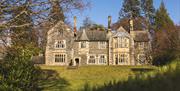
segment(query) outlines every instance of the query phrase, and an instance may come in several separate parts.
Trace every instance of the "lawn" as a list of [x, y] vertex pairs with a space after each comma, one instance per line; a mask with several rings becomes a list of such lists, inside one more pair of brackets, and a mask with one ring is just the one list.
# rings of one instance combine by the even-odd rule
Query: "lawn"
[[142, 73], [142, 70], [144, 73], [144, 69], [155, 69], [154, 67], [146, 66], [80, 66], [79, 68], [75, 69], [68, 69], [67, 67], [55, 66], [40, 66], [44, 71], [44, 77], [47, 79], [43, 79], [39, 84], [40, 84], [40, 88], [45, 91], [76, 91], [80, 90], [84, 88], [85, 84], [88, 84], [88, 86], [97, 87], [103, 86], [105, 84], [110, 82], [111, 81], [125, 81], [130, 77], [134, 76], [140, 72]]

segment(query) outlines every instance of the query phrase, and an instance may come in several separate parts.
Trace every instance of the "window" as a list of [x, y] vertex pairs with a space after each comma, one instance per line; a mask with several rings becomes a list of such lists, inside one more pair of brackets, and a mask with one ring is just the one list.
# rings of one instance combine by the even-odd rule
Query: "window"
[[55, 48], [65, 48], [65, 40], [59, 40], [55, 42]]
[[139, 42], [138, 44], [139, 48], [144, 48], [144, 42]]
[[114, 38], [114, 47], [117, 48], [118, 48], [118, 38]]
[[90, 55], [89, 57], [88, 64], [95, 64], [95, 56], [94, 55]]
[[66, 57], [66, 55], [64, 54], [56, 54], [55, 57], [55, 62], [65, 63]]
[[105, 49], [106, 47], [106, 42], [99, 42], [99, 49]]
[[80, 48], [87, 48], [87, 42], [86, 41], [82, 41], [81, 43], [80, 41]]
[[118, 64], [124, 64], [128, 63], [128, 54], [124, 53], [120, 53], [122, 54], [115, 54], [115, 63]]
[[99, 60], [99, 64], [106, 64], [106, 59], [105, 55], [100, 55]]
[[58, 32], [60, 36], [63, 36], [63, 32], [64, 34], [63, 30], [59, 30]]
[[129, 46], [129, 39], [125, 37], [117, 37], [119, 38], [114, 38], [114, 44], [115, 46], [113, 47], [118, 48], [128, 48]]
[[139, 54], [138, 56], [138, 60], [140, 64], [144, 64], [146, 59], [145, 54]]

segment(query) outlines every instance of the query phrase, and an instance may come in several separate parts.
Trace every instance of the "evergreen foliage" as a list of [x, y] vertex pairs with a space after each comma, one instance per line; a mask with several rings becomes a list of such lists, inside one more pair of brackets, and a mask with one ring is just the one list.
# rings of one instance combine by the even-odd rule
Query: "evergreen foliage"
[[159, 8], [156, 12], [155, 21], [156, 28], [154, 29], [157, 31], [162, 31], [174, 28], [174, 24], [170, 17], [169, 16], [169, 15], [165, 7], [164, 2], [161, 2], [161, 4]]
[[57, 0], [50, 0], [51, 4], [51, 9], [49, 15], [49, 22], [53, 23], [53, 25], [57, 23], [59, 21], [63, 21], [64, 23], [65, 19], [64, 12], [62, 7], [61, 6], [59, 1]]
[[26, 45], [25, 47], [19, 46], [13, 46], [10, 48], [8, 48], [6, 57], [4, 59], [1, 63], [0, 76], [0, 90], [3, 91], [37, 91], [38, 89], [38, 82], [41, 77], [40, 70], [38, 67], [35, 67], [31, 60], [31, 58], [34, 53], [34, 47], [30, 45]]
[[[141, 3], [142, 13], [144, 16], [145, 18], [146, 16], [146, 19], [149, 23], [149, 27], [152, 27], [153, 24], [154, 25], [155, 11], [155, 9], [153, 5], [153, 0], [141, 0]], [[151, 26], [150, 26], [150, 25], [151, 25]]]
[[161, 4], [159, 8], [156, 12], [155, 21], [155, 32], [153, 42], [153, 50], [154, 62], [152, 62], [156, 65], [160, 65], [167, 64], [169, 61], [170, 60], [177, 58], [175, 57], [178, 50], [179, 42], [178, 36], [176, 32], [178, 32], [175, 28], [174, 24], [170, 17], [169, 16], [164, 4], [164, 2], [161, 2]]
[[121, 16], [119, 17], [120, 19], [124, 18], [128, 18], [133, 17], [133, 18], [141, 16], [140, 13], [141, 8], [140, 7], [140, 1], [138, 0], [124, 0], [123, 4], [122, 9], [121, 8], [119, 15]]

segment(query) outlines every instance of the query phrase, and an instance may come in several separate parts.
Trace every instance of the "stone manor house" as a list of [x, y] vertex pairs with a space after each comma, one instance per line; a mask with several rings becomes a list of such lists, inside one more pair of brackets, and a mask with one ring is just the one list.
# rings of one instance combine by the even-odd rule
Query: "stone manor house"
[[67, 25], [60, 21], [52, 28], [48, 31], [47, 36], [47, 42], [45, 56], [45, 64], [48, 65], [60, 65], [64, 66], [73, 65], [75, 66], [80, 65], [142, 65], [149, 64], [150, 60], [150, 49], [151, 51], [150, 36], [148, 30], [134, 30], [133, 27], [133, 20], [130, 19], [129, 30], [126, 30], [122, 27], [120, 27], [116, 30], [111, 29], [111, 17], [108, 17], [108, 27], [105, 31], [95, 30], [82, 29], [77, 31], [76, 26], [76, 16], [74, 19], [74, 29], [72, 29]]

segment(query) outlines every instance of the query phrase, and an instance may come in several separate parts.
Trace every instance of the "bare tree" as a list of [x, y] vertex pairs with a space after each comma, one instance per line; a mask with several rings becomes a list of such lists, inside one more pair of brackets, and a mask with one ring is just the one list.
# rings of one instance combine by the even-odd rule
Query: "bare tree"
[[[72, 11], [82, 11], [88, 7], [90, 3], [89, 2], [88, 0], [84, 1], [85, 0], [1, 0], [0, 3], [0, 31], [1, 35], [3, 35], [2, 31], [4, 31], [8, 30], [12, 28], [20, 28], [30, 26], [34, 25], [33, 26], [33, 34], [37, 35], [44, 43], [41, 44], [44, 45], [45, 45], [45, 41], [44, 41], [46, 34], [46, 33], [54, 24], [52, 26], [52, 23], [56, 22], [61, 19], [56, 19], [58, 14], [62, 14], [63, 16], [59, 18], [66, 18], [66, 15], [70, 13], [72, 13]], [[23, 23], [21, 24], [16, 21], [19, 20], [20, 20], [20, 16], [24, 15], [22, 14], [27, 14], [27, 12], [30, 18], [31, 16], [32, 22]], [[14, 15], [13, 16], [13, 11], [22, 5], [30, 8], [30, 12], [25, 9], [18, 10], [18, 13]], [[16, 34], [12, 34], [8, 37], [16, 36], [18, 36], [21, 34], [14, 33]], [[56, 10], [55, 8], [60, 8]], [[56, 16], [56, 17], [52, 17], [52, 16]], [[21, 21], [23, 21], [22, 19]], [[52, 19], [53, 18], [55, 19]]]

